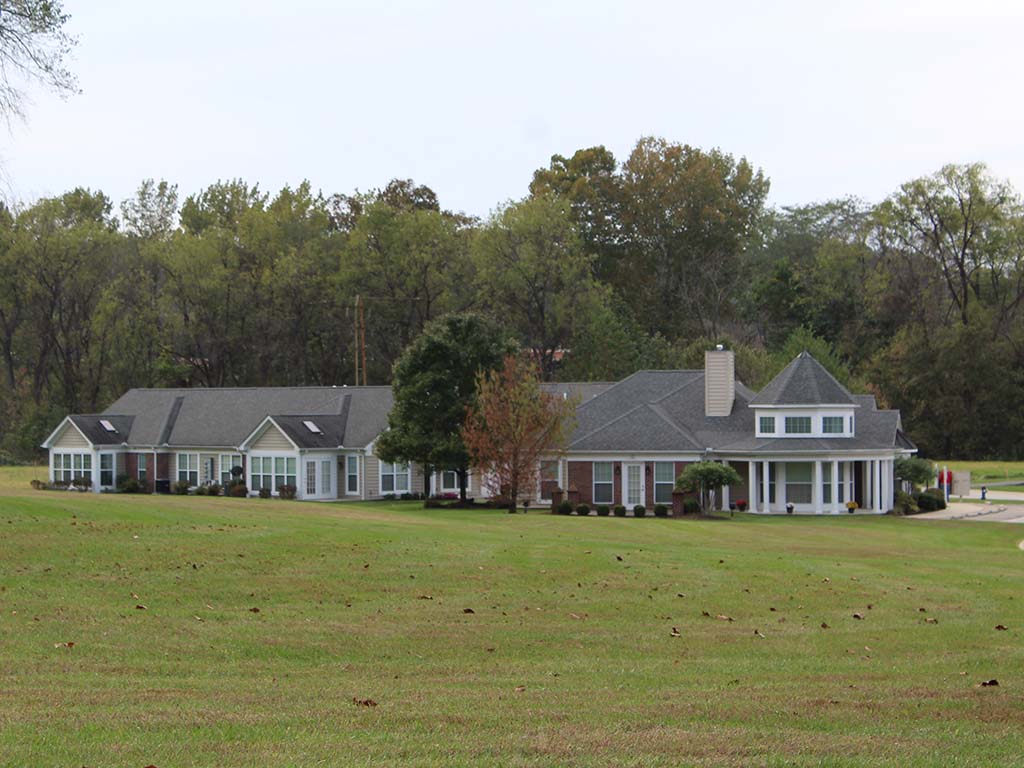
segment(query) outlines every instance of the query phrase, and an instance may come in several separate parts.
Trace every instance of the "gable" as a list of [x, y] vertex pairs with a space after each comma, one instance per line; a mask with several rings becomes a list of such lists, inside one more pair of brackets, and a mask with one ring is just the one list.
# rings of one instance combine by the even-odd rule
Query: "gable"
[[64, 449], [80, 449], [84, 448], [88, 449], [93, 448], [91, 444], [83, 435], [75, 425], [68, 419], [51, 442], [51, 447], [53, 450]]
[[261, 435], [249, 445], [249, 450], [257, 452], [290, 452], [296, 450], [296, 448], [285, 434], [273, 423], [268, 421]]

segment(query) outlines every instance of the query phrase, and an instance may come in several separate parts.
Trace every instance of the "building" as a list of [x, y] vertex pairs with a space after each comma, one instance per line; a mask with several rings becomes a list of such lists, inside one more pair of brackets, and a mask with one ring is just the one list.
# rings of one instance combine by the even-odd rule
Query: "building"
[[[877, 409], [873, 395], [852, 395], [805, 351], [756, 394], [736, 380], [733, 352], [719, 349], [707, 352], [704, 371], [640, 371], [617, 383], [571, 383], [543, 385], [554, 396], [578, 396], [577, 425], [565, 455], [543, 462], [534, 496], [547, 501], [555, 488], [566, 488], [587, 504], [669, 504], [675, 479], [687, 463], [709, 459], [730, 464], [746, 479], [742, 486], [723, 489], [721, 507], [744, 500], [753, 512], [784, 512], [788, 503], [800, 512], [837, 513], [852, 499], [863, 509], [880, 512], [893, 508], [895, 458], [917, 451], [902, 431], [899, 412]], [[436, 472], [426, 481], [416, 466], [387, 464], [376, 457], [373, 443], [385, 428], [393, 400], [390, 387], [131, 389], [102, 414], [68, 415], [42, 445], [49, 453], [52, 482], [87, 483], [95, 491], [114, 489], [119, 477], [135, 477], [147, 491], [167, 491], [178, 481], [193, 487], [229, 481], [236, 466], [251, 492], [265, 488], [275, 495], [283, 484], [294, 486], [300, 499], [368, 499], [412, 493], [457, 494], [458, 480], [454, 471]], [[468, 495], [484, 495], [480, 477], [470, 473]]]

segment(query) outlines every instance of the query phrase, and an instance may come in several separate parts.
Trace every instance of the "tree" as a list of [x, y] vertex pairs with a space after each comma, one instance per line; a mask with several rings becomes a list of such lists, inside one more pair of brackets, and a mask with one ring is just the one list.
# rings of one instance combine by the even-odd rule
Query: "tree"
[[514, 330], [523, 346], [529, 348], [545, 380], [553, 379], [556, 360], [569, 345], [577, 328], [601, 299], [591, 273], [591, 259], [584, 251], [570, 214], [568, 201], [550, 194], [526, 199], [498, 210], [478, 233], [474, 245], [474, 261], [478, 274], [478, 292], [487, 297], [490, 305], [506, 326]]
[[934, 471], [931, 462], [918, 457], [903, 457], [895, 460], [894, 465], [894, 473], [897, 478], [911, 483], [915, 486], [928, 486], [934, 477]]
[[767, 178], [744, 158], [738, 160], [718, 150], [707, 151], [647, 136], [640, 140], [622, 167], [622, 226], [629, 253], [621, 262], [616, 279], [617, 290], [644, 309], [643, 323], [650, 332], [659, 331], [671, 339], [696, 334], [715, 336], [734, 315], [745, 275], [746, 256], [760, 241], [762, 212], [769, 185]]
[[386, 462], [415, 462], [422, 465], [427, 483], [433, 468], [454, 470], [459, 477], [461, 499], [466, 500], [466, 480], [471, 458], [461, 435], [467, 409], [474, 403], [479, 372], [500, 368], [503, 358], [514, 349], [498, 327], [479, 315], [466, 313], [448, 315], [429, 323], [396, 362], [393, 372], [394, 405], [388, 417], [388, 430], [381, 435], [376, 444], [377, 455]]
[[687, 465], [682, 474], [677, 478], [676, 487], [682, 490], [699, 492], [700, 505], [702, 512], [706, 512], [706, 493], [711, 492], [716, 492], [724, 486], [741, 485], [743, 481], [739, 474], [731, 466], [711, 461], [703, 461]]
[[577, 400], [559, 397], [542, 392], [535, 365], [519, 356], [508, 355], [499, 371], [483, 371], [478, 375], [476, 403], [468, 410], [461, 433], [474, 467], [488, 477], [489, 491], [495, 496], [505, 496], [511, 514], [515, 511], [521, 487], [537, 478], [541, 456], [557, 455], [565, 449], [574, 424], [574, 416]]
[[65, 64], [78, 40], [63, 30], [70, 16], [64, 12], [62, 0], [7, 0], [0, 11], [0, 115], [7, 119], [23, 116], [26, 97], [23, 88], [26, 83], [35, 82], [63, 97], [78, 92], [77, 79]]

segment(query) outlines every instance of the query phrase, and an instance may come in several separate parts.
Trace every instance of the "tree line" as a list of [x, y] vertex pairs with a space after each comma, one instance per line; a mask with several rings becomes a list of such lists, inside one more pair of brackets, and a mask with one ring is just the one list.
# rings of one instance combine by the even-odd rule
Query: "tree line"
[[875, 205], [851, 198], [778, 209], [767, 206], [769, 178], [746, 159], [655, 138], [642, 138], [623, 161], [603, 147], [585, 148], [535, 171], [524, 198], [500, 204], [484, 219], [444, 209], [431, 188], [401, 179], [369, 192], [323, 195], [306, 182], [269, 194], [241, 180], [220, 181], [182, 200], [169, 182], [149, 180], [117, 208], [103, 192], [85, 189], [0, 210], [0, 450], [8, 462], [36, 459], [39, 442], [66, 412], [98, 412], [129, 387], [353, 384], [359, 347], [355, 309], [357, 296], [364, 306], [367, 380], [389, 384], [396, 360], [432, 319], [471, 310], [490, 319], [528, 351], [545, 380], [614, 380], [642, 368], [702, 367], [704, 348], [723, 341], [736, 350], [739, 377], [759, 388], [801, 349], [808, 349], [843, 382], [903, 411], [904, 426], [927, 456], [1022, 458], [1018, 438], [1024, 419], [1024, 209], [1017, 191], [979, 165], [951, 166], [905, 184]]

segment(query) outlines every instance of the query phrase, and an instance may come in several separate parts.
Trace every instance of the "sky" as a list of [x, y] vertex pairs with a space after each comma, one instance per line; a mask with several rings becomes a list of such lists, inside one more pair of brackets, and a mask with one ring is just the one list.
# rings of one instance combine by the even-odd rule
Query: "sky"
[[241, 178], [271, 192], [306, 179], [325, 194], [383, 187], [392, 177], [411, 178], [436, 190], [443, 207], [483, 216], [504, 201], [525, 196], [533, 171], [557, 155], [602, 143], [622, 161], [640, 136], [650, 135], [746, 157], [771, 179], [770, 203], [781, 207], [852, 195], [874, 202], [894, 193], [902, 183], [953, 163], [980, 162], [1024, 192], [1024, 100], [1020, 99], [1024, 2], [888, 0], [605, 2], [598, 0], [491, 2], [299, 0], [63, 0], [79, 42], [72, 64], [82, 93], [63, 100], [34, 88], [26, 120], [0, 132], [0, 195], [25, 203], [79, 186], [102, 190], [116, 202], [130, 196], [146, 177], [176, 182], [182, 198], [220, 179]]

